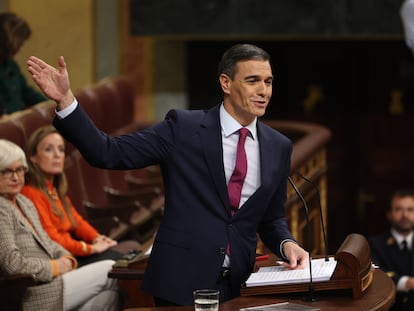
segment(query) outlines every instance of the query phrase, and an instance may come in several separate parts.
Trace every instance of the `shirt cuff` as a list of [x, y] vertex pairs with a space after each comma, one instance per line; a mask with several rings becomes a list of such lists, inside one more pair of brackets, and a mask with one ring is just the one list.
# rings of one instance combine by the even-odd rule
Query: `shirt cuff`
[[52, 260], [50, 261], [52, 269], [52, 273], [53, 277], [55, 277], [59, 276], [59, 271], [58, 266], [56, 260]]
[[59, 119], [63, 119], [65, 118], [73, 112], [76, 108], [78, 104], [77, 99], [76, 101], [76, 97], [73, 102], [67, 107], [61, 110], [55, 110], [55, 112], [57, 116]]
[[402, 276], [398, 281], [396, 288], [397, 291], [406, 292], [410, 291], [409, 290], [406, 286], [406, 282], [408, 281], [409, 277], [410, 276]]

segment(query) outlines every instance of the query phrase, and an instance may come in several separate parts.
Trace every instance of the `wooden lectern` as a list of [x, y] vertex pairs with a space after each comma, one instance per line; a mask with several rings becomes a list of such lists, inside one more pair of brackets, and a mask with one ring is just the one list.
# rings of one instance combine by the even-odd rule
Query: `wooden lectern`
[[[334, 257], [337, 262], [336, 267], [329, 281], [317, 282], [313, 282], [313, 290], [317, 291], [326, 290], [351, 289], [355, 299], [361, 297], [372, 282], [374, 269], [372, 268], [370, 249], [366, 238], [359, 234], [354, 233], [347, 236]], [[252, 286], [250, 287], [242, 286], [241, 291], [242, 296], [284, 293], [301, 292], [307, 292], [310, 288], [309, 283], [281, 284], [274, 285]]]

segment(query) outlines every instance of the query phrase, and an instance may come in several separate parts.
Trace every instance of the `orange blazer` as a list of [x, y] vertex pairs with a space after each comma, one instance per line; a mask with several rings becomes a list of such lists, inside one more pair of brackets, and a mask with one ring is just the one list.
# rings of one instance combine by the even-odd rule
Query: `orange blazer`
[[[90, 245], [99, 234], [77, 211], [68, 197], [65, 197], [68, 201], [74, 218], [76, 223], [76, 227], [71, 224], [60, 199], [55, 200], [57, 206], [65, 215], [64, 219], [61, 218], [53, 212], [51, 204], [46, 194], [41, 191], [40, 189], [30, 185], [25, 185], [22, 190], [21, 193], [30, 199], [37, 209], [40, 219], [42, 225], [52, 240], [54, 240], [70, 252], [75, 256], [83, 256], [91, 254], [91, 247]], [[86, 255], [83, 249], [82, 241], [87, 243], [87, 253]], [[52, 191], [53, 187], [51, 182], [47, 184], [47, 188]]]

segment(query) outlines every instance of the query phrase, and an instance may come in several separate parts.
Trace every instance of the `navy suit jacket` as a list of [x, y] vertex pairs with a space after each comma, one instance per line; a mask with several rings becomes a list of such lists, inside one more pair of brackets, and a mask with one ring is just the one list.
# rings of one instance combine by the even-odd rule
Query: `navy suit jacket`
[[164, 215], [158, 230], [143, 281], [143, 289], [158, 297], [180, 304], [189, 305], [193, 303], [192, 291], [201, 288], [215, 288], [225, 256], [227, 243], [231, 244], [231, 267], [232, 297], [239, 295], [241, 285], [248, 277], [254, 265], [257, 240], [257, 232], [268, 247], [280, 257], [280, 243], [285, 239], [293, 239], [287, 227], [284, 204], [286, 200], [287, 180], [290, 171], [291, 141], [275, 130], [259, 121], [257, 126], [260, 149], [261, 173], [261, 186], [243, 205], [235, 215], [231, 218], [223, 160], [222, 139], [218, 105], [209, 110], [171, 110], [162, 122], [147, 129], [111, 138], [97, 129], [78, 104], [77, 109], [62, 121], [55, 117], [54, 125], [65, 138], [76, 146], [90, 164], [100, 168], [119, 169], [134, 169], [156, 164], [160, 164], [163, 177], [165, 193], [165, 206]]

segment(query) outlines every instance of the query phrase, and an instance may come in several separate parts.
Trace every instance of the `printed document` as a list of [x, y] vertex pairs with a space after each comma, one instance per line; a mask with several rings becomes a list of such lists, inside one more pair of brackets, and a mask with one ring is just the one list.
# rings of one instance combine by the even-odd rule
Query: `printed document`
[[[310, 282], [310, 272], [309, 265], [304, 269], [290, 270], [281, 265], [279, 266], [274, 266], [262, 267], [256, 272], [251, 274], [246, 283], [246, 287], [257, 286], [272, 285], [281, 284], [304, 283]], [[329, 281], [335, 269], [337, 262], [333, 257], [329, 257], [329, 261], [325, 261], [325, 258], [315, 259], [311, 259], [312, 275], [312, 281], [314, 282]]]

